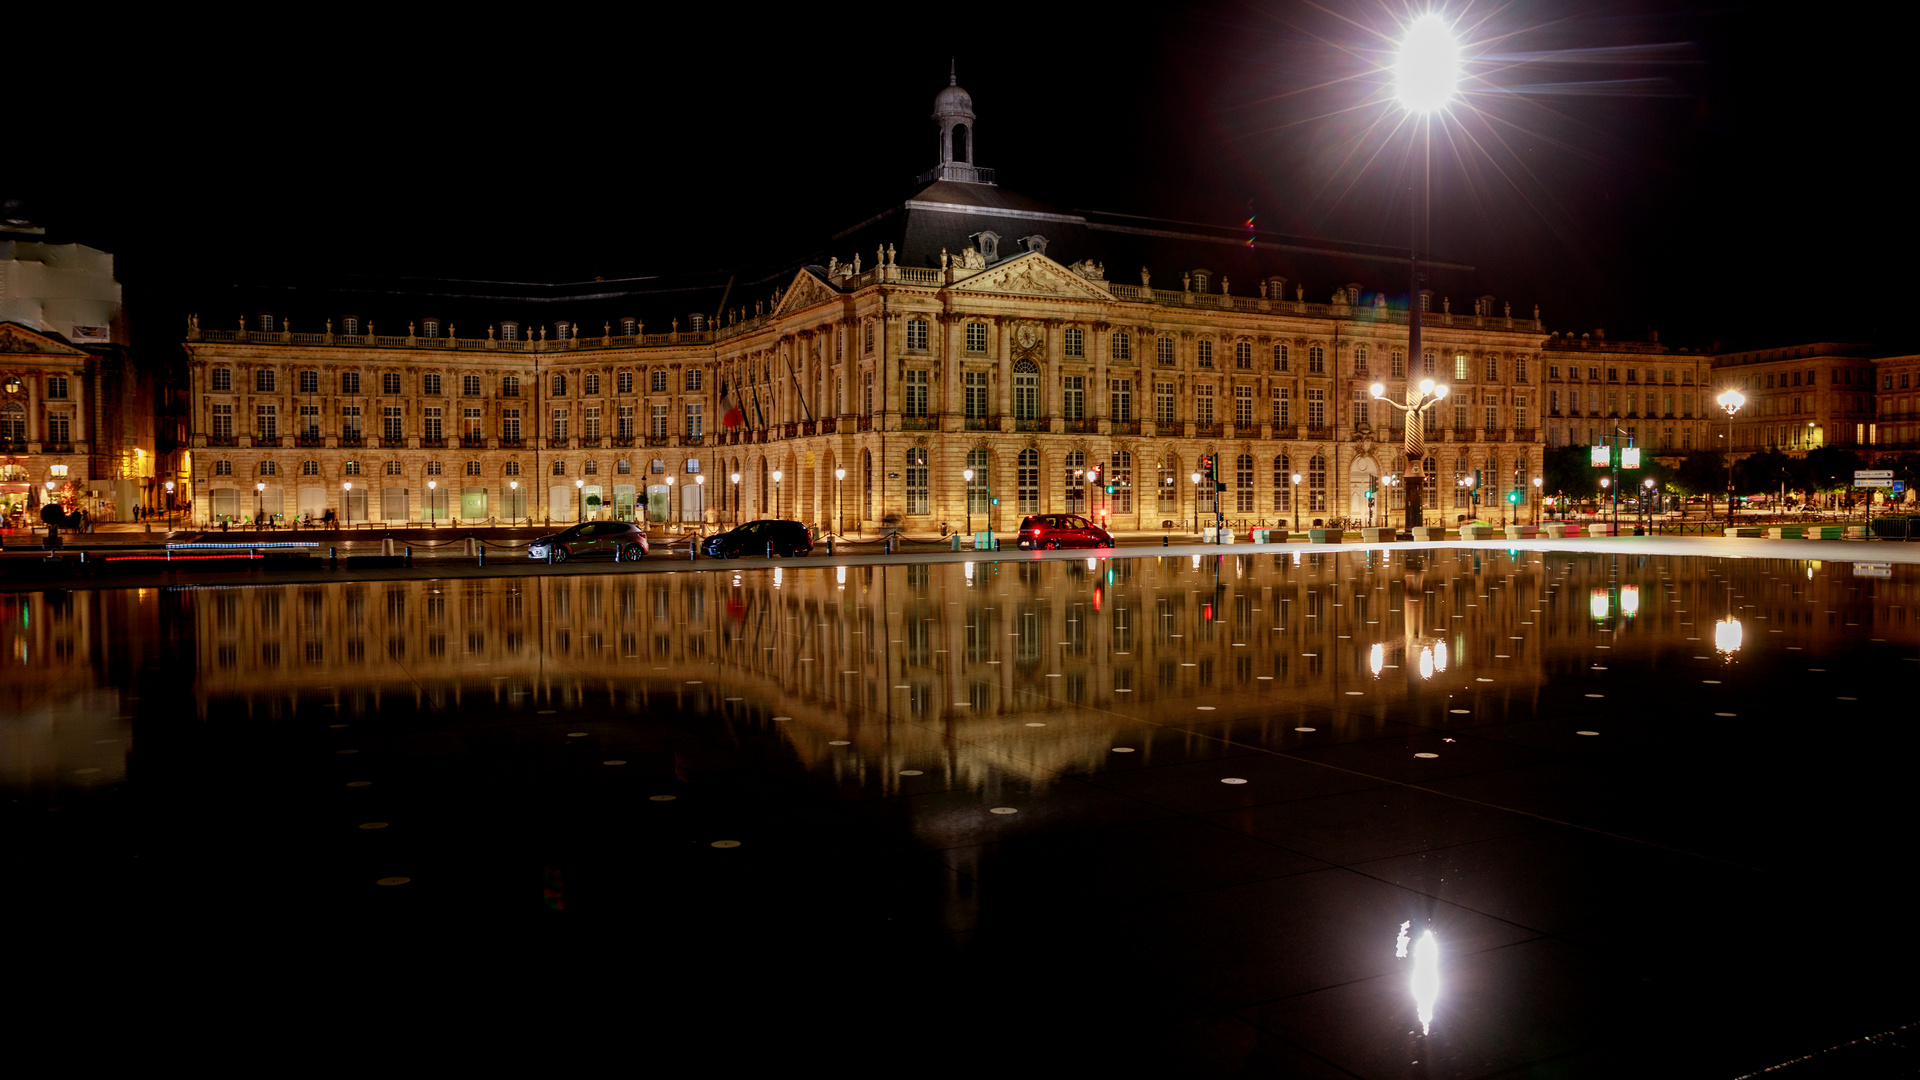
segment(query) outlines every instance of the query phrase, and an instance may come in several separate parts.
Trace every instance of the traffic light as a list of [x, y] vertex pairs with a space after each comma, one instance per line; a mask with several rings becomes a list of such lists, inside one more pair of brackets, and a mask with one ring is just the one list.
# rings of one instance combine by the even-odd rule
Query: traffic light
[[1365, 493], [1366, 500], [1370, 503], [1374, 502], [1375, 498], [1375, 490], [1371, 488], [1368, 488]]
[[1210, 454], [1201, 456], [1199, 464], [1199, 471], [1210, 477], [1214, 475], [1214, 457]]
[[1506, 501], [1516, 505], [1520, 500], [1520, 493], [1517, 489], [1507, 492]]
[[1110, 495], [1115, 494], [1116, 490], [1116, 486], [1112, 484], [1108, 484], [1105, 488], [1106, 493]]

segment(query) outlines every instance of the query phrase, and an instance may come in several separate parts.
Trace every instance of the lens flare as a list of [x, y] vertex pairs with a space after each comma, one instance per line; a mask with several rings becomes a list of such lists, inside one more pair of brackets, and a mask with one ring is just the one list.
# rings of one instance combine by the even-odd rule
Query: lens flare
[[1434, 648], [1434, 665], [1436, 671], [1443, 673], [1447, 670], [1449, 659], [1449, 651], [1445, 642], [1440, 642]]
[[1394, 62], [1394, 98], [1414, 113], [1426, 113], [1442, 108], [1450, 102], [1456, 91], [1461, 65], [1460, 51], [1451, 28], [1438, 12], [1430, 12], [1415, 19], [1408, 27]]
[[1435, 674], [1435, 652], [1432, 647], [1422, 649], [1418, 663], [1418, 669], [1421, 677], [1430, 679]]
[[1423, 1035], [1429, 1033], [1435, 1005], [1440, 991], [1440, 981], [1438, 967], [1438, 945], [1432, 933], [1429, 929], [1415, 942], [1413, 949], [1414, 970], [1411, 980], [1411, 990], [1416, 1002]]

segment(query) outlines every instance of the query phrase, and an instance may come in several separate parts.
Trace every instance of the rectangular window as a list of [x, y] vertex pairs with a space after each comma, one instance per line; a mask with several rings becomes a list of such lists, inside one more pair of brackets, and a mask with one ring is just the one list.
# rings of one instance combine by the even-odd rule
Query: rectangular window
[[463, 410], [463, 425], [462, 436], [463, 440], [469, 443], [476, 443], [482, 439], [482, 413], [479, 408], [469, 407]]
[[1291, 389], [1286, 387], [1277, 387], [1272, 389], [1272, 406], [1273, 424], [1283, 427], [1291, 426]]
[[654, 369], [650, 374], [650, 387], [652, 393], [665, 393], [667, 389], [667, 372], [663, 369]]
[[697, 392], [703, 390], [703, 368], [693, 367], [686, 370], [685, 389], [690, 392]]
[[1485, 380], [1491, 382], [1499, 381], [1499, 362], [1497, 356], [1489, 354], [1485, 358]]
[[1236, 386], [1233, 391], [1234, 424], [1243, 429], [1253, 425], [1253, 388], [1249, 386]]
[[299, 394], [317, 394], [319, 390], [319, 373], [315, 370], [301, 370], [298, 375]]
[[423, 393], [428, 396], [440, 396], [442, 392], [442, 375], [435, 373], [423, 374]]
[[[1325, 460], [1322, 456], [1316, 455], [1310, 459], [1307, 477], [1309, 489], [1309, 512], [1317, 512], [1326, 510], [1326, 495], [1327, 477]], [[1431, 494], [1433, 490], [1433, 485], [1427, 485], [1427, 491]]]
[[987, 324], [969, 321], [966, 325], [966, 352], [977, 354], [984, 354], [987, 350]]
[[211, 391], [216, 392], [232, 392], [232, 369], [222, 367], [216, 367], [211, 370]]
[[261, 440], [273, 440], [278, 438], [277, 425], [277, 407], [272, 404], [257, 404], [256, 409], [256, 437]]
[[617, 393], [624, 394], [632, 394], [634, 389], [634, 377], [632, 371], [620, 371], [616, 377], [616, 383]]
[[462, 394], [466, 396], [479, 396], [481, 392], [481, 381], [479, 376], [473, 375], [461, 376]]
[[1173, 366], [1175, 362], [1175, 355], [1174, 340], [1171, 336], [1163, 335], [1156, 338], [1156, 359], [1158, 364], [1162, 366]]
[[233, 421], [233, 405], [224, 403], [220, 403], [212, 405], [212, 436], [223, 440], [231, 439], [234, 434]]
[[346, 395], [358, 395], [360, 391], [360, 376], [358, 372], [349, 371], [341, 373], [341, 394]]
[[1036, 513], [1039, 509], [1039, 477], [1038, 454], [1032, 451], [1026, 451], [1021, 453], [1018, 459], [1017, 478], [1017, 512], [1023, 514]]
[[1085, 378], [1081, 376], [1063, 376], [1063, 417], [1068, 420], [1081, 420], [1085, 418]]
[[1236, 370], [1251, 370], [1253, 365], [1252, 344], [1245, 341], [1235, 342], [1234, 349]]
[[1195, 399], [1195, 419], [1197, 424], [1203, 427], [1210, 426], [1214, 423], [1215, 416], [1214, 405], [1214, 387], [1210, 385], [1196, 386]]
[[502, 439], [518, 441], [522, 438], [520, 409], [515, 408], [501, 410], [501, 435]]
[[864, 325], [864, 349], [865, 353], [870, 354], [874, 352], [875, 338], [875, 332], [873, 320], [868, 320]]
[[1132, 391], [1132, 380], [1110, 380], [1110, 418], [1117, 421], [1130, 421], [1132, 417], [1131, 405]]
[[667, 405], [663, 403], [656, 403], [651, 406], [651, 436], [655, 438], [665, 438], [668, 433], [668, 420]]
[[299, 420], [296, 435], [311, 438], [317, 438], [320, 434], [320, 421], [319, 417], [320, 409], [319, 405], [300, 405], [299, 410]]
[[622, 439], [631, 439], [634, 434], [634, 425], [635, 407], [631, 405], [620, 405], [617, 410], [616, 425], [616, 436]]
[[383, 423], [382, 436], [383, 444], [390, 445], [398, 443], [404, 440], [403, 430], [402, 407], [398, 406], [385, 406], [383, 410]]
[[928, 454], [926, 448], [914, 447], [908, 449], [906, 457], [906, 513], [913, 515], [922, 515], [930, 512], [930, 500]]
[[910, 351], [924, 351], [928, 350], [929, 325], [926, 320], [914, 319], [907, 322], [906, 348]]
[[596, 406], [586, 406], [583, 411], [582, 438], [591, 443], [597, 443], [600, 438], [600, 408]]
[[969, 419], [985, 419], [988, 414], [988, 390], [989, 374], [983, 371], [968, 371], [963, 373], [963, 384], [965, 417]]
[[565, 374], [556, 374], [551, 377], [550, 384], [550, 397], [564, 397], [567, 393], [567, 380]]
[[1155, 414], [1156, 422], [1162, 424], [1171, 424], [1177, 420], [1177, 402], [1174, 383], [1157, 383], [1155, 389]]
[[863, 411], [865, 415], [872, 415], [874, 404], [874, 375], [869, 371], [863, 375]]
[[1469, 419], [1469, 407], [1465, 400], [1456, 400], [1453, 410], [1453, 426], [1455, 430], [1462, 431], [1468, 429]]
[[[274, 369], [260, 368], [255, 371], [257, 393], [270, 393], [275, 392], [276, 379]], [[59, 380], [60, 392], [56, 395], [51, 392], [52, 381], [50, 379], [50, 396], [65, 397], [65, 380]]]
[[386, 395], [393, 396], [401, 393], [401, 375], [389, 372], [382, 375], [382, 392]]
[[1551, 389], [1549, 393], [1549, 409], [1551, 415], [1558, 415], [1560, 411], [1560, 391], [1557, 389]]
[[1405, 353], [1394, 351], [1391, 356], [1390, 365], [1390, 375], [1396, 377], [1404, 377], [1406, 373]]
[[1204, 368], [1210, 368], [1214, 367], [1213, 350], [1213, 341], [1202, 338], [1197, 344], [1197, 366]]
[[[67, 412], [49, 412], [48, 417], [48, 443], [58, 446], [67, 446], [71, 441], [70, 416]], [[272, 406], [262, 406], [270, 411], [268, 419], [270, 426]]]
[[1308, 373], [1313, 374], [1323, 374], [1325, 370], [1325, 356], [1324, 347], [1317, 345], [1309, 346], [1308, 355]]
[[1063, 341], [1064, 355], [1073, 358], [1085, 358], [1084, 332], [1081, 328], [1069, 327], [1063, 331]]
[[1282, 372], [1290, 371], [1290, 358], [1291, 354], [1290, 345], [1282, 343], [1273, 346], [1273, 369]]
[[583, 376], [583, 394], [590, 396], [598, 395], [600, 391], [600, 376], [596, 374], [588, 374]]
[[1526, 357], [1522, 356], [1514, 358], [1514, 378], [1516, 382], [1523, 383], [1529, 381], [1528, 368], [1528, 362]]
[[1308, 427], [1316, 429], [1326, 427], [1325, 406], [1325, 390], [1316, 388], [1307, 390]]
[[423, 410], [423, 440], [430, 442], [440, 442], [444, 437], [443, 432], [442, 409], [438, 407], [428, 407]]
[[690, 437], [699, 437], [704, 435], [704, 408], [703, 403], [688, 403], [685, 407], [685, 434]]
[[1129, 333], [1123, 331], [1114, 333], [1112, 339], [1111, 350], [1111, 358], [1116, 361], [1131, 362], [1131, 337]]
[[1454, 380], [1458, 382], [1467, 382], [1470, 378], [1469, 357], [1464, 353], [1457, 353], [1454, 359]]
[[569, 409], [562, 407], [552, 408], [550, 435], [554, 443], [564, 443], [568, 436]]
[[910, 370], [906, 374], [905, 394], [903, 412], [905, 416], [923, 417], [927, 415], [928, 381], [928, 372], [924, 370]]
[[1484, 428], [1489, 431], [1493, 431], [1499, 427], [1499, 413], [1497, 404], [1487, 404], [1484, 408]]

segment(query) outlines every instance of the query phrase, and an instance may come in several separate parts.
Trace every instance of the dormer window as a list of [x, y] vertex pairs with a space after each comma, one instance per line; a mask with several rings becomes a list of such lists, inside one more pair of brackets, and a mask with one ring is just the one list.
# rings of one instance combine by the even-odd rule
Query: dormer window
[[356, 316], [349, 315], [342, 318], [342, 330], [345, 335], [357, 336], [361, 334], [361, 320]]
[[560, 340], [564, 340], [568, 339], [572, 324], [565, 321], [560, 321], [555, 324], [556, 338]]
[[1048, 241], [1046, 237], [1038, 234], [1021, 238], [1021, 243], [1025, 250], [1031, 253], [1044, 254], [1046, 250]]
[[689, 318], [689, 327], [691, 331], [696, 333], [703, 332], [706, 328], [706, 320], [704, 315], [700, 313], [692, 313]]
[[266, 333], [272, 333], [275, 329], [275, 317], [270, 313], [262, 313], [256, 316], [256, 321], [259, 331]]
[[1000, 238], [996, 234], [989, 231], [975, 234], [970, 237], [977, 249], [989, 265], [997, 260], [997, 247]]
[[500, 323], [500, 339], [504, 341], [519, 341], [520, 325], [516, 322], [508, 321]]
[[431, 339], [437, 339], [440, 335], [440, 320], [434, 318], [422, 319], [422, 336]]
[[1192, 291], [1203, 294], [1208, 292], [1211, 275], [1209, 270], [1203, 269], [1196, 269], [1191, 272], [1190, 281]]
[[628, 317], [620, 319], [621, 333], [624, 336], [633, 336], [637, 334], [638, 330], [638, 324], [635, 318]]

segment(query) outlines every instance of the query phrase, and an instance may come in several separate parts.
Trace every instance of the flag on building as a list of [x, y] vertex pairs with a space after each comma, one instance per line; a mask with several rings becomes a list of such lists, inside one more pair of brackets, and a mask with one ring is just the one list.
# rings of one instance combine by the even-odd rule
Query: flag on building
[[721, 417], [721, 422], [724, 428], [730, 429], [741, 425], [745, 418], [744, 411], [735, 394], [729, 389], [723, 387], [720, 405]]

